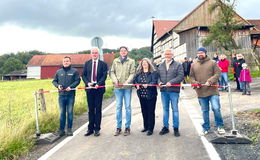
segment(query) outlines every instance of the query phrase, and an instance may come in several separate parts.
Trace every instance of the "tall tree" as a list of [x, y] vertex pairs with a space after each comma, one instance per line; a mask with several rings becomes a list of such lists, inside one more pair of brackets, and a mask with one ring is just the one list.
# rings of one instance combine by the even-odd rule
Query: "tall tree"
[[228, 51], [232, 50], [233, 49], [238, 49], [239, 47], [236, 43], [234, 39], [234, 37], [235, 31], [239, 29], [241, 25], [240, 22], [235, 19], [235, 14], [234, 10], [235, 8], [236, 0], [216, 0], [216, 2], [211, 5], [210, 4], [209, 10], [210, 14], [212, 14], [216, 12], [218, 12], [218, 16], [213, 25], [209, 27], [209, 34], [206, 39], [203, 40], [203, 45], [205, 46], [214, 45], [220, 48], [222, 48]]

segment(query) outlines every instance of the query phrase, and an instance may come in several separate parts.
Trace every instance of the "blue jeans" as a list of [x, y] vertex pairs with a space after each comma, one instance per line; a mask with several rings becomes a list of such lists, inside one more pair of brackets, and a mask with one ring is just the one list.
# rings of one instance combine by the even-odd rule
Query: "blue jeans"
[[240, 90], [244, 90], [245, 89], [245, 85], [244, 82], [240, 81], [239, 80]]
[[114, 91], [116, 99], [116, 106], [117, 104], [116, 112], [117, 128], [121, 128], [122, 126], [122, 113], [123, 99], [124, 99], [125, 108], [126, 114], [125, 113], [126, 118], [125, 128], [130, 128], [131, 122], [131, 100], [132, 90], [130, 89], [114, 89]]
[[[228, 72], [221, 72], [221, 74], [219, 78], [220, 85], [223, 86], [227, 86], [228, 84]], [[225, 90], [226, 88], [223, 87], [221, 90]]]
[[60, 130], [63, 131], [64, 131], [66, 122], [66, 114], [68, 115], [67, 124], [67, 128], [72, 128], [73, 120], [73, 109], [75, 100], [75, 96], [73, 95], [60, 95], [59, 98], [60, 114]]
[[171, 103], [172, 112], [172, 116], [173, 126], [175, 128], [179, 128], [179, 113], [178, 109], [179, 93], [173, 92], [161, 92], [161, 97], [163, 108], [163, 126], [168, 128], [169, 126], [169, 122], [168, 124], [169, 118], [169, 104]]
[[212, 112], [213, 110], [215, 121], [216, 127], [220, 127], [224, 126], [224, 125], [220, 109], [220, 103], [219, 96], [217, 95], [213, 95], [211, 96], [200, 98], [198, 98], [201, 109], [203, 114], [203, 118], [204, 122], [202, 126], [203, 128], [203, 130], [208, 131], [210, 128], [209, 109], [209, 103], [210, 101]]

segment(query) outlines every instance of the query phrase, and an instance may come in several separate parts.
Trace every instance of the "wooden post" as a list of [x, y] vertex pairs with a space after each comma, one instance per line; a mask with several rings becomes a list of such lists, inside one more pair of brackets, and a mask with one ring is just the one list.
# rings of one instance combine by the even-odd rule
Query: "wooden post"
[[[39, 93], [40, 104], [41, 106], [41, 111], [46, 112], [46, 105], [44, 95], [43, 93]], [[43, 89], [39, 89], [39, 92], [45, 91]]]

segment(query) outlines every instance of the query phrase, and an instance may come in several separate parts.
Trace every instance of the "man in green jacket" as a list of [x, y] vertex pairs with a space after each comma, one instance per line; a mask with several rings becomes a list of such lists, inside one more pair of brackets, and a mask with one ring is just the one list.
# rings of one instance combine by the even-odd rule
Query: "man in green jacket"
[[121, 47], [120, 48], [120, 57], [116, 58], [113, 62], [110, 73], [110, 77], [114, 85], [116, 85], [115, 89], [114, 89], [116, 100], [117, 107], [116, 112], [117, 127], [116, 131], [114, 135], [117, 136], [121, 134], [122, 120], [122, 113], [123, 99], [125, 103], [126, 117], [125, 129], [124, 136], [128, 136], [130, 134], [131, 116], [131, 97], [132, 91], [131, 86], [123, 85], [126, 84], [132, 83], [134, 77], [135, 71], [135, 61], [127, 56], [128, 52], [128, 51], [127, 47], [123, 46]]
[[220, 109], [220, 105], [219, 92], [217, 87], [213, 87], [210, 85], [217, 85], [218, 83], [218, 79], [221, 73], [220, 69], [215, 61], [212, 60], [206, 55], [207, 51], [204, 47], [200, 47], [197, 51], [197, 55], [198, 59], [192, 64], [190, 74], [190, 79], [192, 84], [198, 84], [202, 85], [195, 88], [198, 98], [201, 109], [203, 113], [203, 118], [204, 122], [202, 126], [203, 127], [203, 131], [202, 135], [204, 135], [208, 133], [210, 129], [209, 108], [209, 103], [211, 104], [211, 108], [214, 114], [215, 121], [218, 133], [224, 135], [225, 131], [223, 127], [224, 125]]

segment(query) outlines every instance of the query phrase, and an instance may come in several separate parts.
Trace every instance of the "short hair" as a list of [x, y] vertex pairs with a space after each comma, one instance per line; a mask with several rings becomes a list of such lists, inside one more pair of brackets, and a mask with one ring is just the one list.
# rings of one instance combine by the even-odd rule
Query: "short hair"
[[167, 51], [170, 51], [173, 55], [173, 49], [165, 49], [164, 51], [164, 55]]
[[118, 49], [121, 50], [123, 48], [127, 50], [128, 52], [128, 48], [126, 46], [122, 46]]
[[236, 56], [240, 58], [244, 58], [244, 56], [243, 55], [239, 53], [240, 54], [236, 54]]
[[98, 51], [99, 54], [99, 50], [100, 51], [98, 47], [92, 47], [90, 51], [92, 52], [93, 49], [94, 51], [94, 49]]
[[71, 57], [67, 56], [66, 56], [62, 59], [64, 59], [68, 58], [71, 62]]

